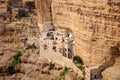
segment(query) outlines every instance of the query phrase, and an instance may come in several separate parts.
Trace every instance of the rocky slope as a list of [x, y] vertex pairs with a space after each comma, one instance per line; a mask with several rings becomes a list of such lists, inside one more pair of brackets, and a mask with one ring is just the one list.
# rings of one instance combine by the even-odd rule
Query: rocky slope
[[[35, 49], [29, 49], [25, 51], [21, 51], [22, 53], [22, 55], [20, 59], [20, 63], [15, 66], [15, 72], [14, 71], [14, 67], [13, 69], [8, 68], [11, 66], [14, 66], [14, 61], [13, 56], [16, 55], [16, 52], [10, 53], [10, 54], [6, 52], [1, 55], [0, 56], [1, 61], [0, 62], [0, 80], [22, 80], [20, 79], [25, 80], [55, 80], [53, 79], [58, 80], [76, 80], [80, 79], [80, 78], [77, 73], [76, 73], [71, 69], [69, 69], [67, 73], [65, 75], [61, 75], [61, 71], [62, 72], [64, 71], [64, 67], [56, 63], [53, 63], [46, 60], [48, 59], [41, 60], [40, 58], [39, 60], [39, 55], [36, 51], [38, 50]], [[51, 65], [54, 65], [52, 68]], [[12, 72], [13, 72], [14, 72], [13, 74]], [[7, 57], [8, 56], [10, 57]]]

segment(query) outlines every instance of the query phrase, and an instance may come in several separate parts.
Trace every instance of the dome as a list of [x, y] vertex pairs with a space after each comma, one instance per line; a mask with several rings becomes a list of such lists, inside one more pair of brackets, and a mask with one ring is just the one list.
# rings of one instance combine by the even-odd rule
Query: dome
[[69, 38], [74, 38], [74, 35], [73, 34], [69, 34]]

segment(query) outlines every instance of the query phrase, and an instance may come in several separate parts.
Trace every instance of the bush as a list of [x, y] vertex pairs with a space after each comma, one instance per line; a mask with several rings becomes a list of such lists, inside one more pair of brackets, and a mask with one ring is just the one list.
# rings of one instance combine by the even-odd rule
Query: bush
[[19, 12], [19, 17], [25, 17], [29, 14], [28, 13], [27, 11], [23, 9], [19, 9], [18, 14]]
[[83, 63], [82, 59], [78, 56], [74, 56], [73, 58], [73, 62], [79, 64], [83, 65]]
[[80, 80], [85, 80], [83, 76]]
[[80, 65], [78, 67], [82, 72], [84, 69], [84, 67]]
[[13, 56], [15, 66], [16, 65], [20, 63], [20, 57], [22, 56], [22, 52], [21, 51], [17, 51], [16, 53], [17, 54]]
[[78, 67], [82, 72], [84, 76], [85, 74], [85, 68], [81, 65], [79, 65]]
[[13, 64], [12, 66], [8, 66], [8, 73], [12, 75], [13, 74], [17, 71], [15, 71], [15, 66]]
[[60, 76], [63, 76], [67, 73], [69, 69], [66, 67], [64, 69], [60, 74]]
[[52, 78], [51, 78], [51, 80], [56, 80]]
[[51, 63], [50, 62], [49, 69], [50, 70], [51, 70], [55, 68], [55, 65]]

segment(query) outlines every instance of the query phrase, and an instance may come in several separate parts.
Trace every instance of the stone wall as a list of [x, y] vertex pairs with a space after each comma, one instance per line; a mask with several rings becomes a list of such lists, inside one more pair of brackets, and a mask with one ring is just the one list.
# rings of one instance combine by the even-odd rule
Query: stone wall
[[69, 28], [73, 31], [75, 38], [75, 44], [76, 54], [80, 56], [86, 64], [101, 64], [111, 58], [111, 48], [113, 47], [118, 48], [120, 47], [116, 47], [116, 44], [119, 44], [120, 38], [120, 22], [119, 24], [120, 18], [120, 11], [119, 13], [120, 5], [120, 1], [118, 0], [52, 0], [52, 9], [53, 21], [56, 26], [65, 28]]

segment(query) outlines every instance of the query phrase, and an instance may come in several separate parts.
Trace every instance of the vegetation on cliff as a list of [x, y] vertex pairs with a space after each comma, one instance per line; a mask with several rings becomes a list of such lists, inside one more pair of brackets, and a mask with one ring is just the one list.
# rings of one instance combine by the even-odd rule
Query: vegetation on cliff
[[21, 51], [17, 51], [16, 53], [17, 54], [13, 56], [15, 66], [16, 65], [20, 63], [20, 57], [22, 56], [22, 52]]
[[80, 64], [83, 65], [83, 63], [82, 59], [78, 56], [74, 56], [73, 58], [73, 62], [76, 64]]

